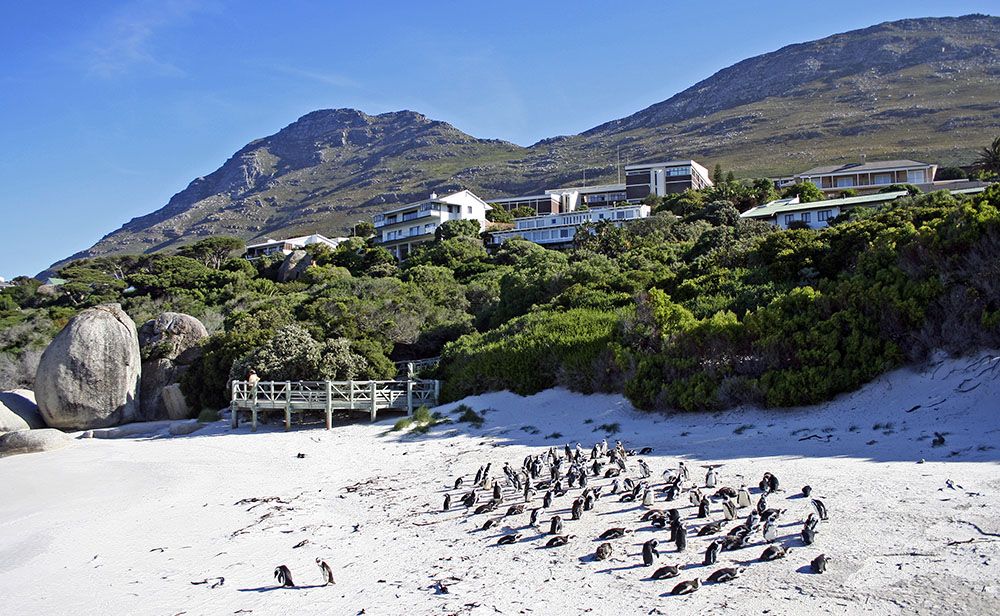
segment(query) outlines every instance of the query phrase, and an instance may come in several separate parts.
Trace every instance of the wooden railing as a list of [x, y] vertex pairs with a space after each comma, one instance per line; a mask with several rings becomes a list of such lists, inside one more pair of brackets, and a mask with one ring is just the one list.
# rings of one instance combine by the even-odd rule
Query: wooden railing
[[408, 360], [395, 362], [399, 374], [404, 378], [414, 379], [423, 369], [436, 367], [440, 361], [440, 357], [434, 357], [430, 358]]
[[414, 408], [424, 405], [436, 407], [440, 390], [440, 381], [410, 379], [389, 381], [260, 381], [253, 385], [246, 381], [232, 381], [231, 397], [232, 427], [238, 427], [238, 411], [251, 411], [252, 429], [256, 429], [258, 412], [283, 411], [285, 415], [285, 428], [290, 429], [292, 412], [324, 411], [326, 415], [326, 428], [331, 429], [333, 410], [361, 411], [369, 413], [372, 421], [376, 419], [378, 410], [393, 409], [406, 411], [408, 415], [412, 415]]

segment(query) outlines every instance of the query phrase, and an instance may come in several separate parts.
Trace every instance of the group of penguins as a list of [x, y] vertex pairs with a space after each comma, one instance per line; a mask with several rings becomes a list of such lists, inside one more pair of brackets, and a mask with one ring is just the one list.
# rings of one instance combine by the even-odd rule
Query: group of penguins
[[[510, 503], [501, 517], [489, 517], [478, 530], [486, 530], [511, 517], [524, 514], [537, 495], [541, 493], [541, 505], [531, 508], [529, 526], [539, 528], [540, 514], [552, 509], [559, 498], [571, 497], [570, 520], [579, 520], [602, 500], [639, 503], [648, 508], [638, 521], [660, 529], [669, 529], [669, 540], [680, 554], [687, 549], [688, 528], [682, 523], [679, 508], [656, 509], [658, 491], [667, 503], [675, 502], [685, 494], [691, 505], [697, 508], [697, 519], [706, 521], [697, 531], [697, 537], [720, 535], [707, 546], [702, 566], [716, 565], [720, 551], [738, 550], [754, 545], [759, 534], [767, 546], [758, 560], [769, 561], [785, 558], [790, 550], [776, 542], [778, 521], [787, 510], [769, 507], [768, 500], [781, 490], [777, 476], [766, 472], [759, 483], [760, 495], [755, 505], [745, 484], [738, 489], [719, 485], [718, 465], [708, 465], [703, 486], [691, 480], [689, 470], [683, 461], [662, 474], [663, 483], [654, 487], [650, 466], [636, 456], [652, 454], [652, 449], [626, 450], [619, 440], [612, 449], [605, 440], [593, 446], [588, 455], [579, 442], [574, 450], [567, 443], [562, 452], [552, 446], [545, 454], [525, 456], [519, 470], [504, 462], [502, 478], [492, 476], [492, 463], [479, 467], [469, 491], [464, 491], [465, 477], [458, 477], [444, 498], [443, 510], [452, 509], [452, 491], [460, 493], [459, 502], [476, 516], [498, 512], [506, 499]], [[820, 499], [811, 499], [813, 512], [804, 520], [800, 535], [803, 545], [814, 544], [819, 524], [828, 519], [827, 507]], [[623, 527], [612, 527], [602, 533], [594, 558], [599, 561], [609, 559], [615, 551], [612, 541], [634, 532]], [[564, 518], [553, 514], [548, 521], [548, 538], [544, 545], [549, 548], [564, 546], [576, 536], [564, 533]], [[706, 577], [708, 583], [723, 583], [734, 579], [745, 571], [746, 567], [722, 567]], [[659, 556], [660, 540], [650, 539], [642, 546], [642, 565], [652, 567]], [[691, 594], [701, 588], [701, 578], [679, 582], [670, 592], [675, 595]], [[653, 571], [651, 578], [656, 580], [677, 577], [681, 572], [681, 566], [665, 565]], [[810, 562], [813, 573], [824, 573], [830, 559], [822, 554]], [[499, 537], [497, 545], [511, 545], [522, 539], [522, 532], [512, 532]], [[709, 521], [716, 502], [722, 508], [723, 520]], [[801, 492], [805, 498], [811, 498], [812, 488], [806, 485]], [[723, 529], [730, 523], [736, 524], [723, 535]], [[591, 484], [602, 478], [606, 480], [601, 486]], [[741, 509], [750, 511], [744, 518]], [[484, 493], [490, 497], [482, 503]]]

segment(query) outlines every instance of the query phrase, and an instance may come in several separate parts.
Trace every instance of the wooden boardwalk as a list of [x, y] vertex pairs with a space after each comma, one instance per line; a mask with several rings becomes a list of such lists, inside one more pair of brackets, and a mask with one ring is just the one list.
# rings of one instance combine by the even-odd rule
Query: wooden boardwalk
[[436, 407], [440, 390], [440, 381], [411, 379], [388, 381], [260, 381], [253, 387], [246, 381], [234, 381], [232, 385], [231, 408], [233, 428], [238, 427], [238, 411], [247, 411], [251, 413], [252, 428], [256, 430], [258, 413], [269, 411], [283, 411], [285, 418], [285, 430], [290, 429], [292, 412], [318, 411], [325, 412], [327, 429], [331, 429], [333, 410], [359, 411], [368, 413], [372, 422], [376, 419], [378, 411], [390, 409], [406, 411], [407, 415], [412, 415], [414, 408], [424, 405]]

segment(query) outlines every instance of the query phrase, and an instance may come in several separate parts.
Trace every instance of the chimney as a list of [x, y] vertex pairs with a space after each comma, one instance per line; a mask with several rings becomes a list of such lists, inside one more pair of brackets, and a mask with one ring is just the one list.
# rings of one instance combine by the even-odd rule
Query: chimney
[[438, 196], [435, 191], [430, 194], [430, 199], [437, 199], [438, 197]]
[[861, 163], [863, 166], [866, 162], [866, 154], [862, 153], [861, 156]]

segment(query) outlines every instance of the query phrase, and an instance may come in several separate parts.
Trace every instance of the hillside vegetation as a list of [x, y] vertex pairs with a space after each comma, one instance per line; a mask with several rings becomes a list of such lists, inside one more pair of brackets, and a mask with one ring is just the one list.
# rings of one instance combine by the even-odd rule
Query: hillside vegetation
[[907, 158], [950, 165], [971, 163], [983, 134], [993, 133], [1000, 120], [1000, 17], [972, 15], [963, 17], [901, 20], [793, 45], [740, 62], [647, 109], [575, 135], [546, 139], [528, 147], [471, 136], [450, 125], [408, 110], [372, 116], [350, 108], [310, 112], [273, 135], [249, 143], [210, 175], [195, 179], [159, 210], [131, 221], [75, 257], [158, 251], [215, 235], [233, 235], [245, 240], [319, 232], [333, 237], [388, 206], [424, 198], [431, 193], [466, 188], [486, 198], [531, 194], [547, 188], [615, 180], [615, 153], [632, 162], [692, 157], [711, 167], [719, 162], [742, 177], [792, 174], [820, 164], [857, 161], [863, 153], [869, 160]]
[[1000, 185], [968, 198], [942, 192], [901, 199], [880, 210], [859, 209], [827, 230], [778, 230], [763, 223], [741, 220], [733, 200], [760, 201], [771, 197], [768, 182], [735, 182], [654, 202], [655, 215], [620, 229], [606, 224], [591, 228], [570, 251], [556, 252], [522, 240], [510, 240], [491, 256], [480, 239], [456, 225], [401, 265], [369, 241], [356, 237], [333, 250], [314, 248], [314, 264], [296, 282], [275, 283], [277, 262], [218, 258], [233, 243], [207, 239], [180, 254], [104, 257], [76, 262], [59, 272], [68, 282], [56, 288], [25, 279], [0, 294], [0, 386], [31, 385], [33, 356], [74, 312], [101, 302], [120, 302], [139, 323], [169, 309], [203, 318], [211, 332], [202, 361], [189, 372], [182, 386], [196, 408], [225, 406], [229, 380], [255, 367], [263, 379], [388, 378], [395, 372], [390, 360], [442, 355], [436, 376], [444, 380], [443, 396], [450, 399], [503, 388], [527, 395], [559, 384], [581, 392], [623, 392], [639, 408], [715, 409], [750, 401], [779, 406], [817, 402], [851, 389], [904, 362], [920, 360], [936, 349], [962, 354], [1000, 341]]

